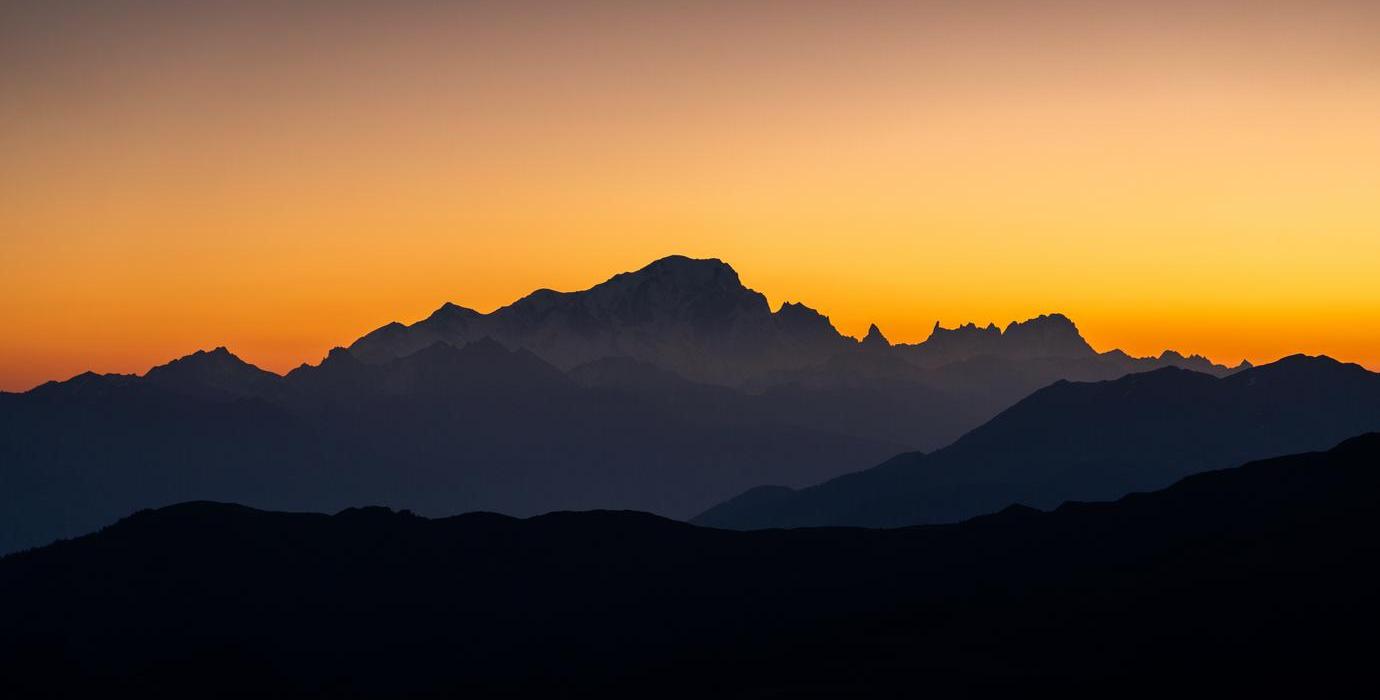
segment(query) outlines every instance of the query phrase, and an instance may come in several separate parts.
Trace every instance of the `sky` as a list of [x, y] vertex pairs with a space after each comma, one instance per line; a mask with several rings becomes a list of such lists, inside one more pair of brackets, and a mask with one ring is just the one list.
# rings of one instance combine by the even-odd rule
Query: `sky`
[[1052, 311], [1070, 315], [1095, 347], [1149, 355], [1171, 348], [1228, 363], [1318, 352], [1380, 368], [1380, 2], [1331, 1], [853, 2], [258, 2], [6, 0], [0, 3], [0, 390], [22, 390], [84, 371], [138, 372], [198, 349], [224, 345], [248, 361], [281, 373], [392, 320], [415, 322], [447, 300], [487, 312], [538, 288], [581, 289], [670, 253], [725, 259], [773, 303], [804, 301], [856, 336], [875, 321], [893, 341], [920, 341], [938, 323], [1005, 323]]

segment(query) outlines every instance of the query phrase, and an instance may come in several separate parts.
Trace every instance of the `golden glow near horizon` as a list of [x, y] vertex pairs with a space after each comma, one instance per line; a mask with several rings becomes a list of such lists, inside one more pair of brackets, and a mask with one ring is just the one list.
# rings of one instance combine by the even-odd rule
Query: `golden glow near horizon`
[[670, 253], [723, 258], [774, 304], [799, 300], [829, 315], [841, 331], [858, 336], [875, 321], [893, 341], [921, 341], [934, 323], [1007, 322], [1057, 310], [1072, 317], [1095, 348], [1154, 355], [1167, 347], [1228, 363], [1268, 361], [1293, 352], [1324, 353], [1380, 370], [1380, 23], [1380, 9], [1368, 2], [893, 2], [697, 3], [674, 12], [655, 3], [297, 3], [112, 2], [7, 4], [0, 12], [0, 390], [19, 390], [86, 370], [136, 372], [200, 348], [225, 345], [252, 363], [282, 372], [391, 320], [417, 321], [446, 300], [487, 311], [537, 288], [581, 289]]

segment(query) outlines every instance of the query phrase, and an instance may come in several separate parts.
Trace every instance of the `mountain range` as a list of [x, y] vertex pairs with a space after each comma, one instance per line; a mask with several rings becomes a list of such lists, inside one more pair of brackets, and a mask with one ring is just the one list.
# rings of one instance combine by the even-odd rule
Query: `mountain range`
[[807, 488], [763, 487], [753, 489], [696, 517], [696, 524], [734, 528], [829, 526], [889, 527], [958, 521], [1017, 503], [1045, 509], [1070, 500], [1109, 500], [1128, 493], [1161, 488], [1187, 475], [1273, 455], [1320, 449], [1352, 435], [1380, 429], [1380, 374], [1327, 358], [1300, 355], [1219, 377], [1172, 367], [1101, 382], [1060, 381], [1039, 390], [945, 448], [931, 453], [903, 453], [869, 469]]
[[382, 508], [353, 508], [333, 515], [267, 512], [229, 504], [195, 502], [137, 513], [93, 534], [0, 559], [0, 690], [7, 697], [114, 695], [241, 697], [271, 688], [275, 696], [621, 695], [763, 697], [798, 696], [894, 697], [922, 691], [952, 697], [1338, 694], [1352, 692], [1369, 682], [1369, 647], [1363, 642], [1378, 623], [1375, 494], [1380, 487], [1380, 434], [1351, 439], [1327, 451], [1277, 458], [1186, 478], [1167, 489], [1104, 503], [1069, 503], [1047, 513], [1020, 506], [955, 525], [886, 529], [714, 530], [630, 512], [557, 513], [521, 520], [484, 512], [433, 520]]
[[765, 370], [814, 364], [855, 343], [838, 333], [825, 317], [801, 305], [786, 305], [773, 314], [764, 295], [743, 286], [733, 268], [717, 260], [696, 260], [675, 256], [658, 260], [636, 272], [620, 274], [586, 291], [565, 293], [542, 289], [487, 315], [448, 303], [424, 320], [409, 326], [393, 323], [369, 333], [351, 345], [350, 351], [363, 361], [376, 363], [408, 355], [438, 341], [458, 346], [488, 337], [510, 347], [527, 349], [559, 368], [568, 369], [606, 357], [625, 357], [657, 365], [693, 380], [732, 385]]
[[[942, 449], [1031, 393], [1060, 380], [1099, 381], [1173, 366], [1221, 377], [1247, 371], [1168, 351], [1151, 359], [1093, 350], [1066, 316], [1052, 314], [997, 327], [935, 328], [928, 341], [893, 345], [875, 325], [861, 342], [838, 333], [825, 316], [797, 302], [771, 310], [764, 296], [744, 286], [734, 270], [722, 262], [673, 256], [579, 292], [539, 291], [486, 315], [449, 303], [414, 325], [389, 324], [284, 376], [257, 369], [223, 348], [194, 353], [137, 376], [85, 374], [0, 398], [0, 553], [79, 534], [132, 510], [196, 499], [232, 501], [273, 509], [332, 511], [362, 503], [379, 503], [432, 515], [484, 509], [522, 516], [563, 509], [627, 508], [687, 519], [762, 483], [802, 489], [864, 468], [901, 453]], [[1323, 430], [1300, 448], [1337, 435]]]
[[0, 400], [0, 552], [77, 534], [129, 510], [193, 499], [223, 499], [282, 509], [331, 511], [356, 504], [383, 503], [431, 514], [484, 509], [526, 515], [562, 509], [639, 508], [684, 518], [755, 483], [782, 479], [816, 481], [883, 458], [901, 446], [787, 424], [712, 387], [689, 383], [685, 390], [655, 402], [632, 392], [586, 384], [523, 350], [508, 350], [490, 339], [458, 347], [440, 343], [384, 364], [365, 364], [346, 351], [334, 352], [321, 365], [297, 370], [254, 395], [262, 375], [222, 350], [195, 355], [139, 378], [85, 376]]

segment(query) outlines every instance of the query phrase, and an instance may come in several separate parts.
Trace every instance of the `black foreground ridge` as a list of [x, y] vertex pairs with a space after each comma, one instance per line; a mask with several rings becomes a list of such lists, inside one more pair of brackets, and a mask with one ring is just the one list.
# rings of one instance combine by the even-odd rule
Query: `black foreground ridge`
[[889, 530], [815, 529], [738, 532], [701, 528], [635, 512], [558, 513], [521, 520], [487, 513], [432, 520], [379, 508], [349, 509], [333, 516], [269, 512], [199, 501], [137, 513], [97, 533], [0, 559], [0, 690], [15, 698], [92, 692], [173, 696], [310, 695], [390, 697], [472, 690], [487, 694], [627, 692], [768, 697], [780, 695], [1027, 694], [1119, 695], [1341, 689], [1369, 679], [1370, 645], [1360, 641], [1376, 627], [1376, 494], [1380, 492], [1380, 434], [1367, 434], [1323, 452], [1282, 457], [1189, 477], [1164, 490], [1104, 503], [1074, 503], [1046, 513], [1018, 507], [958, 524]]

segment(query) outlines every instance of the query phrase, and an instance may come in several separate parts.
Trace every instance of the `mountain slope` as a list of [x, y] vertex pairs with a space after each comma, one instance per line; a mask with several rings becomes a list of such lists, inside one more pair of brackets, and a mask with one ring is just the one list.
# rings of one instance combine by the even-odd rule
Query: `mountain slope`
[[903, 444], [787, 421], [725, 387], [701, 385], [668, 373], [665, 384], [614, 386], [585, 385], [526, 350], [510, 350], [490, 339], [458, 347], [439, 341], [406, 357], [371, 365], [342, 350], [276, 380], [265, 396], [247, 396], [179, 368], [206, 360], [207, 353], [167, 365], [180, 373], [149, 378], [85, 376], [20, 395], [0, 395], [0, 553], [78, 534], [131, 510], [195, 499], [232, 500], [268, 509], [334, 510], [361, 503], [380, 503], [430, 514], [489, 509], [519, 516], [570, 508], [637, 508], [683, 519], [759, 482], [803, 485], [857, 469], [904, 448]]
[[0, 689], [13, 696], [86, 692], [234, 696], [272, 686], [278, 695], [545, 694], [554, 692], [752, 697], [811, 694], [893, 697], [917, 688], [950, 696], [1079, 695], [1155, 696], [1167, 692], [1336, 692], [1370, 677], [1366, 646], [1353, 643], [1380, 622], [1373, 592], [1380, 579], [1371, 563], [1380, 549], [1373, 503], [1380, 483], [1380, 436], [1368, 434], [1323, 453], [1301, 454], [1190, 477], [1165, 490], [1098, 504], [1069, 504], [1047, 514], [1017, 507], [958, 525], [884, 530], [823, 529], [740, 533], [699, 528], [629, 512], [559, 513], [521, 521], [485, 513], [435, 520], [374, 508], [346, 510], [334, 516], [262, 512], [225, 504], [191, 503], [135, 515], [93, 535], [0, 559]]
[[[1166, 353], [1156, 358], [1133, 358], [1119, 351], [1096, 354], [1067, 317], [1054, 313], [981, 331], [971, 324], [950, 331], [937, 326], [929, 339], [915, 345], [892, 345], [874, 324], [861, 342], [838, 334], [827, 317], [801, 304], [788, 302], [772, 313], [763, 295], [744, 286], [734, 268], [719, 260], [669, 256], [580, 292], [540, 290], [486, 315], [450, 303], [413, 325], [390, 323], [351, 344], [349, 353], [366, 364], [381, 364], [442, 342], [458, 346], [488, 338], [510, 348], [525, 349], [566, 372], [608, 361], [628, 361], [658, 368], [698, 384], [716, 384], [742, 390], [741, 404], [754, 416], [772, 415], [802, 427], [925, 450], [940, 448], [1030, 393], [1059, 379], [1101, 380], [1170, 365], [1223, 375], [1230, 371], [1199, 357]], [[640, 398], [658, 403], [661, 398], [644, 394]]]
[[1097, 380], [1167, 365], [1194, 366], [1225, 375], [1227, 368], [1174, 354], [1137, 359], [1118, 352], [1093, 353], [1070, 320], [1057, 314], [1015, 323], [983, 342], [950, 342], [947, 330], [916, 346], [894, 346], [875, 325], [861, 343], [838, 333], [825, 316], [799, 303], [784, 303], [776, 312], [724, 262], [672, 256], [579, 292], [539, 291], [487, 315], [449, 303], [411, 327], [394, 322], [282, 378], [249, 365], [223, 348], [195, 353], [136, 376], [86, 374], [20, 395], [0, 395], [0, 552], [74, 534], [126, 511], [191, 499], [233, 500], [270, 508], [334, 510], [355, 503], [374, 502], [436, 514], [483, 508], [521, 516], [556, 509], [616, 507], [687, 518], [757, 484], [809, 485], [859, 469], [903, 451], [941, 449], [1035, 390], [1061, 379]]
[[[866, 352], [891, 355], [909, 366], [933, 369], [970, 361], [1019, 367], [1014, 372], [1032, 377], [1000, 393], [998, 409], [1072, 370], [1085, 379], [1114, 378], [1126, 373], [1173, 365], [1214, 373], [1227, 372], [1202, 358], [1167, 353], [1157, 358], [1132, 358], [1118, 351], [1098, 355], [1082, 337], [1072, 321], [1058, 313], [1010, 323], [1005, 330], [969, 324], [950, 330], [937, 326], [924, 343], [892, 346], [874, 324], [861, 342], [839, 334], [827, 317], [801, 304], [788, 302], [772, 313], [764, 295], [744, 286], [734, 268], [719, 260], [669, 256], [581, 291], [564, 292], [542, 289], [485, 315], [448, 302], [426, 319], [410, 325], [390, 323], [360, 338], [348, 350], [365, 363], [379, 363], [408, 355], [440, 341], [460, 346], [488, 337], [508, 347], [527, 349], [563, 371], [605, 358], [627, 358], [657, 366], [696, 381], [734, 386], [761, 386], [791, 380], [793, 372], [809, 372], [838, 356]], [[942, 370], [931, 379], [945, 391], [954, 384]]]
[[1004, 331], [993, 325], [981, 328], [971, 323], [952, 329], [945, 329], [936, 323], [930, 337], [921, 344], [899, 346], [918, 365], [933, 367], [977, 357], [997, 357], [1026, 359], [1041, 358], [1088, 358], [1097, 354], [1081, 336], [1073, 322], [1062, 314], [1049, 314], [1023, 321], [1010, 323]]
[[944, 449], [928, 454], [900, 455], [870, 470], [844, 476], [791, 494], [776, 493], [772, 499], [733, 499], [699, 515], [694, 522], [718, 527], [751, 528], [844, 525], [885, 527], [960, 520], [1018, 503], [1049, 508], [1064, 501], [1113, 498], [1134, 491], [1160, 488], [1186, 475], [1275, 454], [1318, 449], [1351, 434], [1380, 429], [1380, 375], [1329, 359], [1296, 356], [1220, 378], [1172, 367], [1097, 383], [1060, 382], [1038, 391]]
[[672, 256], [655, 261], [638, 271], [619, 274], [590, 289], [576, 292], [537, 291], [487, 315], [448, 305], [412, 327], [393, 323], [367, 335], [351, 346], [350, 351], [366, 362], [378, 362], [409, 354], [439, 340], [460, 345], [488, 336], [512, 348], [526, 348], [559, 368], [567, 369], [607, 357], [626, 357], [654, 364], [696, 380], [733, 385], [762, 370], [809, 365], [855, 343], [836, 332], [825, 317], [801, 305], [786, 305], [773, 314], [764, 296], [742, 285], [735, 270], [721, 261]]
[[248, 397], [272, 397], [281, 390], [282, 377], [249, 364], [228, 351], [225, 347], [218, 347], [210, 351], [200, 351], [149, 370], [144, 377], [145, 382], [176, 392], [209, 397], [241, 398]]

